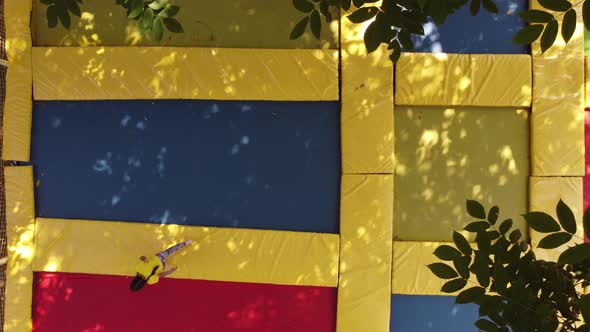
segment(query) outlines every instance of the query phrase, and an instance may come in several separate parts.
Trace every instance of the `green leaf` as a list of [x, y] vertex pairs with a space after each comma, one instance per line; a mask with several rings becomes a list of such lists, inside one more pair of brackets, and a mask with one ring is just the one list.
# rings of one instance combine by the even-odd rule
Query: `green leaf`
[[344, 11], [348, 11], [350, 9], [351, 5], [351, 0], [341, 0], [341, 4], [342, 8]]
[[312, 32], [312, 33], [316, 39], [320, 39], [321, 25], [321, 20], [320, 16], [319, 11], [315, 10], [313, 10], [310, 15], [310, 28]]
[[293, 29], [290, 35], [290, 39], [293, 40], [298, 38], [304, 33], [306, 28], [309, 21], [309, 17], [307, 16], [306, 16], [297, 23]]
[[540, 0], [538, 1], [544, 8], [555, 11], [564, 12], [568, 10], [572, 7], [571, 3], [566, 0]]
[[583, 223], [584, 231], [586, 235], [586, 237], [590, 238], [590, 206], [585, 212], [583, 218]]
[[520, 30], [518, 32], [512, 40], [513, 43], [526, 45], [530, 44], [539, 38], [539, 37], [543, 31], [544, 26], [539, 24], [535, 24], [523, 28]]
[[361, 23], [370, 19], [374, 17], [379, 11], [377, 7], [364, 7], [357, 10], [347, 17], [351, 22], [356, 23]]
[[48, 6], [53, 5], [55, 0], [40, 0], [41, 3]]
[[447, 282], [442, 286], [441, 291], [445, 293], [453, 293], [458, 291], [462, 289], [466, 286], [467, 282], [468, 281], [462, 278], [458, 278]]
[[471, 247], [468, 242], [463, 235], [455, 231], [453, 233], [453, 240], [456, 246], [463, 254], [467, 255], [471, 255], [472, 251]]
[[330, 23], [332, 20], [332, 15], [329, 9], [329, 5], [327, 1], [322, 1], [319, 6], [321, 14], [324, 15], [326, 22], [326, 23]]
[[58, 17], [61, 22], [62, 26], [67, 29], [69, 29], [71, 24], [70, 17], [70, 16], [66, 8], [63, 3], [56, 2], [58, 3], [55, 4], [56, 8]]
[[143, 0], [135, 0], [128, 15], [128, 18], [134, 19], [139, 17], [142, 13], [144, 8], [143, 4]]
[[183, 33], [184, 31], [182, 26], [176, 19], [172, 18], [164, 18], [163, 21], [164, 24], [168, 30], [174, 33]]
[[509, 236], [509, 239], [511, 243], [515, 243], [519, 241], [522, 235], [520, 230], [519, 229], [515, 229], [517, 230], [512, 231]]
[[180, 8], [179, 6], [168, 6], [157, 15], [161, 16], [163, 18], [169, 18], [173, 17], [179, 12]]
[[393, 45], [392, 52], [389, 57], [391, 61], [395, 64], [399, 59], [401, 56], [401, 45], [400, 45], [398, 40], [396, 39], [391, 42], [390, 46]]
[[553, 217], [552, 217], [546, 213], [542, 212], [531, 212], [523, 215], [523, 216], [527, 222], [530, 228], [538, 232], [545, 233], [549, 233], [556, 232], [561, 230], [559, 224], [555, 221]]
[[461, 252], [459, 251], [455, 248], [451, 246], [447, 245], [441, 245], [435, 249], [434, 254], [436, 257], [444, 261], [452, 261], [457, 258], [461, 257]]
[[81, 13], [80, 8], [76, 0], [66, 0], [66, 4], [69, 11], [73, 14], [79, 17], [81, 16]]
[[576, 264], [581, 262], [586, 259], [590, 258], [590, 243], [582, 243], [569, 248], [562, 252], [558, 259], [558, 264], [564, 265], [567, 264]]
[[[156, 0], [147, 5], [155, 11], [159, 10], [164, 7], [164, 5], [168, 2], [165, 0]], [[142, 8], [143, 6], [143, 0], [141, 0], [142, 4]]]
[[542, 35], [541, 40], [541, 47], [542, 53], [543, 53], [552, 46], [556, 39], [558, 32], [558, 24], [556, 20], [553, 20], [546, 24], [545, 29]]
[[587, 295], [582, 295], [580, 299], [578, 301], [578, 305], [582, 314], [583, 317], [585, 322], [590, 322], [590, 294], [585, 294]]
[[494, 332], [498, 331], [499, 327], [493, 322], [489, 320], [485, 319], [478, 319], [480, 320], [476, 321], [475, 325], [480, 331], [487, 332]]
[[472, 0], [470, 6], [470, 12], [472, 16], [476, 16], [479, 11], [479, 10], [481, 6], [481, 0]]
[[471, 257], [469, 256], [463, 256], [453, 260], [453, 264], [455, 268], [459, 275], [465, 279], [468, 279], [470, 275], [469, 269], [469, 265], [471, 261]]
[[376, 50], [379, 46], [381, 42], [381, 41], [379, 37], [379, 31], [377, 31], [377, 25], [375, 21], [369, 25], [365, 31], [364, 38], [364, 43], [368, 54]]
[[496, 14], [498, 13], [498, 8], [496, 4], [491, 0], [483, 0], [483, 6], [488, 12]]
[[539, 248], [550, 249], [554, 249], [568, 242], [572, 239], [572, 234], [565, 232], [557, 232], [559, 233], [554, 233], [545, 237], [539, 242], [538, 246]]
[[315, 9], [314, 5], [310, 2], [306, 0], [293, 0], [293, 4], [295, 8], [301, 12], [305, 13], [309, 13], [313, 11]]
[[495, 225], [498, 219], [499, 215], [499, 207], [497, 206], [493, 206], [488, 213], [487, 219], [488, 221], [491, 225]]
[[163, 23], [161, 18], [156, 16], [156, 17], [153, 22], [152, 29], [153, 34], [156, 41], [159, 42], [160, 42], [163, 36]]
[[466, 203], [466, 208], [469, 215], [475, 218], [481, 219], [485, 219], [486, 215], [484, 207], [478, 202], [474, 200], [467, 200]]
[[443, 263], [433, 263], [426, 266], [431, 270], [431, 272], [434, 274], [439, 278], [444, 279], [451, 279], [455, 278], [459, 276], [455, 270], [451, 267]]
[[503, 235], [505, 235], [511, 228], [513, 223], [512, 219], [505, 219], [501, 224], [499, 228], [500, 233]]
[[488, 264], [488, 258], [489, 258], [488, 254], [484, 254], [483, 252], [478, 252], [475, 257], [474, 262], [470, 268], [470, 271], [476, 275], [477, 279], [481, 286], [485, 287], [489, 286], [491, 276], [491, 272], [490, 268]]
[[[575, 31], [576, 27], [576, 11], [573, 9], [566, 11], [562, 24], [562, 36], [565, 42], [568, 43]], [[575, 226], [575, 221], [574, 224]]]
[[547, 23], [554, 19], [554, 16], [550, 13], [544, 11], [538, 10], [529, 10], [525, 11], [519, 12], [519, 16], [526, 22], [531, 23]]
[[491, 240], [490, 240], [485, 232], [478, 232], [476, 236], [475, 241], [477, 244], [479, 250], [488, 253], [490, 253], [491, 249]]
[[58, 21], [58, 17], [57, 10], [55, 5], [52, 5], [47, 8], [46, 17], [47, 15], [48, 26], [49, 28], [53, 28], [57, 25]]
[[[572, 234], [575, 234], [577, 230], [577, 227], [574, 215], [571, 209], [560, 199], [557, 205], [556, 209], [556, 213], [560, 224], [565, 231]], [[574, 29], [575, 27], [575, 11], [571, 10], [574, 12]], [[570, 11], [565, 14], [567, 16]], [[565, 23], [565, 18], [564, 21]]]
[[583, 20], [584, 24], [586, 30], [590, 30], [590, 1], [584, 1], [582, 11]]
[[398, 39], [405, 50], [410, 50], [410, 51], [414, 49], [412, 40], [411, 39], [411, 34], [406, 30], [401, 30], [398, 34]]
[[475, 286], [463, 291], [458, 295], [456, 299], [456, 303], [461, 304], [473, 303], [478, 300], [481, 296], [485, 295], [485, 288]]
[[152, 9], [150, 7], [143, 11], [141, 25], [142, 32], [150, 31], [151, 30], [154, 18], [154, 14]]
[[476, 221], [478, 222], [473, 222], [467, 225], [464, 229], [465, 230], [469, 232], [476, 233], [483, 231], [484, 231], [490, 227], [490, 225], [488, 222], [484, 221]]

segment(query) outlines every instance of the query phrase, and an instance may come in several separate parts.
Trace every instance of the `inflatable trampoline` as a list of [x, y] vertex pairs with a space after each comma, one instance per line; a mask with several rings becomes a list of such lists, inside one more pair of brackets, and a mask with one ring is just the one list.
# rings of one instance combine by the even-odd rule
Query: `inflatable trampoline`
[[[518, 215], [534, 209], [552, 214], [560, 197], [573, 209], [578, 221], [590, 201], [585, 152], [585, 105], [585, 64], [583, 28], [578, 28], [569, 44], [558, 43], [548, 52], [509, 43], [512, 35], [526, 24], [516, 13], [536, 4], [519, 0], [499, 2], [501, 16], [483, 12], [474, 20], [466, 8], [452, 15], [441, 27], [428, 22], [426, 37], [415, 40], [416, 51], [404, 53], [394, 67], [384, 47], [367, 56], [362, 35], [365, 27], [341, 18], [325, 28], [319, 41], [307, 33], [299, 40], [288, 40], [289, 32], [300, 17], [290, 0], [177, 1], [185, 32], [165, 39], [160, 45], [138, 33], [112, 1], [88, 0], [69, 30], [48, 28], [41, 0], [2, 0], [5, 35], [0, 72], [3, 82], [2, 147], [2, 233], [6, 235], [1, 254], [8, 254], [2, 310], [4, 331], [67, 332], [129, 331], [262, 332], [379, 332], [474, 331], [479, 314], [476, 305], [456, 305], [454, 294], [441, 293], [442, 282], [425, 267], [436, 260], [433, 250], [470, 221], [463, 208], [466, 197], [501, 207], [501, 218], [512, 218], [535, 248], [540, 238]], [[152, 254], [187, 239], [194, 242], [168, 260], [178, 271], [136, 293], [129, 290], [139, 256]], [[537, 249], [537, 256], [556, 257], [557, 251]]]

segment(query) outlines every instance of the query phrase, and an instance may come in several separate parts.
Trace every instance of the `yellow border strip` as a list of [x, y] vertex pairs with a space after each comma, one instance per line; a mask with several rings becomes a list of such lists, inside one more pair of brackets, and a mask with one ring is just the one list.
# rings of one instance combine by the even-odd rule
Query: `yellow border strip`
[[7, 69], [5, 102], [3, 120], [2, 160], [26, 161], [30, 160], [30, 151], [32, 116], [32, 102], [31, 98], [32, 88], [31, 38], [30, 23], [31, 0], [4, 0], [4, 14], [6, 34], [6, 50], [9, 64]]
[[341, 22], [342, 26], [341, 72], [342, 90], [341, 130], [342, 150], [342, 172], [346, 174], [393, 173], [394, 150], [393, 143], [394, 122], [393, 117], [393, 68], [385, 47], [381, 47], [371, 54], [367, 56], [363, 40], [363, 36], [366, 26], [351, 23], [348, 19], [344, 18]]
[[6, 273], [4, 332], [31, 331], [32, 327], [31, 315], [33, 278], [32, 262], [33, 256], [33, 243], [35, 223], [33, 178], [32, 167], [5, 167], [5, 174], [6, 206], [8, 262]]
[[337, 332], [356, 332], [360, 331], [383, 332], [389, 332], [391, 293], [391, 274], [393, 199], [393, 175], [343, 175], [341, 183], [341, 251], [340, 276], [338, 288], [337, 321]]
[[[534, 81], [531, 126], [532, 176], [583, 176], [585, 170], [584, 141], [584, 50], [582, 12], [581, 2], [577, 9], [577, 28], [570, 42], [566, 46], [560, 34], [553, 46], [543, 54], [541, 54], [539, 43], [535, 43], [532, 48]], [[541, 6], [534, 0], [531, 4], [531, 8], [537, 9]], [[559, 19], [563, 18], [562, 14]]]
[[172, 257], [171, 264], [180, 267], [171, 277], [176, 278], [296, 285], [336, 287], [337, 286], [339, 237], [335, 234], [293, 232], [151, 224], [123, 222], [111, 222], [38, 218], [35, 237], [36, 254], [33, 264], [34, 271], [65, 272], [122, 275], [134, 275], [139, 256], [154, 253], [174, 244], [189, 239], [193, 239], [194, 245]]
[[531, 69], [531, 57], [527, 55], [475, 54], [441, 54], [419, 53], [403, 53], [396, 66], [396, 80], [395, 95], [396, 105], [437, 106], [486, 106], [501, 107], [505, 106], [530, 107], [532, 78]]
[[580, 177], [531, 177], [529, 185], [530, 187], [530, 211], [542, 211], [551, 215], [557, 220], [556, 209], [557, 202], [561, 199], [571, 208], [578, 223], [576, 237], [566, 244], [558, 248], [550, 250], [537, 248], [539, 241], [547, 235], [530, 230], [531, 244], [538, 259], [556, 261], [562, 251], [575, 243], [582, 243], [584, 238], [583, 223], [583, 179]]
[[33, 51], [34, 83], [34, 96], [37, 100], [188, 99], [237, 100], [315, 101], [338, 100], [338, 50], [314, 50], [296, 49], [290, 50], [262, 49], [131, 47], [44, 48], [35, 47]]

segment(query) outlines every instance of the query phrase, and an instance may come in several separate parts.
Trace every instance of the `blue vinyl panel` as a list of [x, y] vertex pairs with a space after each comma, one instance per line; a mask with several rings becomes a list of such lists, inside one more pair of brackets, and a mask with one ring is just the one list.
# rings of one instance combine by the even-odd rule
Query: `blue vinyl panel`
[[443, 24], [437, 27], [434, 23], [427, 23], [425, 27], [425, 36], [414, 36], [415, 52], [478, 54], [528, 54], [529, 50], [528, 46], [513, 44], [511, 40], [517, 32], [527, 24], [518, 16], [518, 12], [528, 9], [528, 1], [518, 0], [494, 0], [499, 9], [499, 14], [492, 14], [481, 8], [476, 17], [470, 15], [469, 8], [470, 1], [462, 8], [449, 16]]
[[115, 101], [35, 102], [34, 109], [32, 153], [36, 180], [36, 207], [38, 216], [47, 217], [127, 221], [338, 233], [341, 164], [340, 155], [340, 119], [339, 104], [335, 102], [237, 102], [164, 100], [160, 101]]
[[478, 330], [474, 324], [479, 319], [477, 306], [473, 304], [455, 304], [455, 297], [451, 296], [432, 296], [402, 295], [392, 294], [391, 308], [390, 331], [393, 332], [473, 332]]

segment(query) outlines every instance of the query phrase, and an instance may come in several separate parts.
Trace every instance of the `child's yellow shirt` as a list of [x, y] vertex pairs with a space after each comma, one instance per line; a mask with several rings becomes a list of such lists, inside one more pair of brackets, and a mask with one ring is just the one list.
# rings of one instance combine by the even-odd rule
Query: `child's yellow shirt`
[[[156, 283], [160, 280], [158, 274], [162, 272], [163, 268], [163, 265], [161, 261], [157, 256], [153, 255], [154, 256], [146, 257], [146, 261], [142, 261], [136, 266], [136, 270], [138, 274], [142, 275], [143, 277], [147, 279], [147, 283], [151, 285]], [[152, 274], [154, 268], [156, 268], [155, 272]]]

